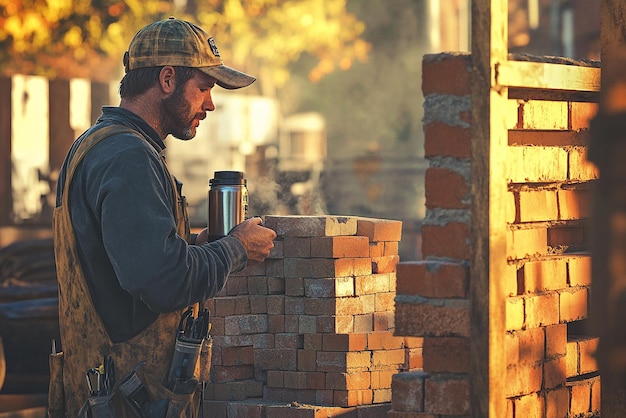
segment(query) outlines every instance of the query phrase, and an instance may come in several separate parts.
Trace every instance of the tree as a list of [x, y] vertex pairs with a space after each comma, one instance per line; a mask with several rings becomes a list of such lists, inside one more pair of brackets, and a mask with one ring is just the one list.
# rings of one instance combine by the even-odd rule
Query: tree
[[311, 80], [316, 81], [337, 68], [348, 69], [355, 60], [365, 61], [370, 45], [358, 37], [364, 31], [364, 24], [346, 10], [346, 0], [187, 0], [70, 0], [0, 0], [0, 72], [6, 75], [14, 73], [33, 74], [64, 78], [85, 77], [100, 81], [110, 81], [118, 79], [122, 70], [121, 57], [135, 31], [147, 23], [173, 15], [199, 24], [215, 36], [226, 63], [259, 75], [259, 87], [267, 94], [273, 94], [274, 89], [283, 85], [288, 78], [287, 65], [306, 53], [316, 57], [316, 62], [308, 74]]

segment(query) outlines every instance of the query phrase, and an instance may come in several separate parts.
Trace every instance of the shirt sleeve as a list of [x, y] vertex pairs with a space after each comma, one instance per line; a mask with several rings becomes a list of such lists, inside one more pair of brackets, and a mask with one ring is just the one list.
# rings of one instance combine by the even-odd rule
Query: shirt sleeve
[[157, 154], [147, 147], [133, 147], [119, 153], [92, 173], [94, 181], [88, 181], [88, 195], [93, 197], [94, 215], [100, 218], [102, 243], [121, 287], [144, 302], [154, 312], [170, 312], [214, 296], [224, 285], [229, 274], [244, 267], [247, 261], [247, 254], [242, 244], [235, 237], [229, 237], [204, 245], [190, 245], [176, 233], [176, 225], [173, 213], [175, 199], [169, 178]]

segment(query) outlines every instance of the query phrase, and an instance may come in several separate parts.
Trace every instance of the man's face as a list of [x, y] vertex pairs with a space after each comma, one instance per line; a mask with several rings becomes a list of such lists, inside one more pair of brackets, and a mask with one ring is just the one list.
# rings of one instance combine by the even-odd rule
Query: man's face
[[195, 71], [194, 76], [183, 85], [177, 85], [175, 91], [168, 97], [161, 102], [161, 109], [162, 125], [167, 133], [169, 133], [178, 138], [184, 140], [192, 139], [196, 134], [196, 130], [199, 125], [200, 121], [204, 119], [207, 111], [213, 111], [215, 107], [212, 101], [211, 90], [215, 83], [215, 79], [199, 71]]

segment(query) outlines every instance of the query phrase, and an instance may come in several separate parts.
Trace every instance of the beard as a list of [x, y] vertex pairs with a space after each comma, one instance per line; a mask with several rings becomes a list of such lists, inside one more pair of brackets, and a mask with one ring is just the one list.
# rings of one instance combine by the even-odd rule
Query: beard
[[196, 129], [193, 125], [193, 121], [195, 117], [191, 109], [191, 105], [185, 98], [183, 93], [184, 89], [182, 87], [176, 89], [171, 96], [162, 100], [160, 104], [161, 121], [162, 125], [166, 132], [181, 140], [189, 140], [195, 137], [196, 133]]

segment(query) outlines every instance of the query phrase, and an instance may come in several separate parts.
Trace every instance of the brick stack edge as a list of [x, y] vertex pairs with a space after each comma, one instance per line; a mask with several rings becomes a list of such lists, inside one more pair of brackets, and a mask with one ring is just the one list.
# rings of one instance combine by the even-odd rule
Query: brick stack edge
[[207, 304], [212, 313], [213, 351], [211, 377], [205, 407], [213, 417], [260, 417], [308, 418], [327, 417], [384, 418], [390, 408], [392, 376], [398, 372], [418, 369], [421, 365], [421, 338], [394, 336], [394, 300], [396, 293], [396, 267], [399, 261], [398, 250], [402, 225], [400, 221], [344, 216], [266, 216], [265, 224], [277, 232], [274, 251], [264, 263], [248, 267], [230, 277], [224, 289]]
[[[597, 416], [600, 408], [600, 384], [597, 366], [592, 356], [599, 340], [584, 334], [591, 288], [590, 265], [584, 221], [589, 217], [588, 190], [597, 176], [597, 169], [585, 160], [588, 120], [595, 112], [596, 104], [571, 101], [528, 101], [510, 99], [509, 143], [506, 159], [509, 189], [507, 207], [508, 246], [507, 251], [508, 274], [504, 278], [507, 334], [505, 347], [507, 368], [502, 377], [507, 396], [507, 418]], [[398, 263], [395, 335], [423, 338], [423, 369], [397, 373], [392, 379], [392, 407], [387, 418], [435, 418], [470, 416], [469, 301], [471, 233], [470, 165], [471, 161], [470, 88], [471, 56], [462, 52], [425, 55], [423, 62], [425, 156], [430, 163], [425, 175], [426, 213], [422, 228], [423, 261]]]

